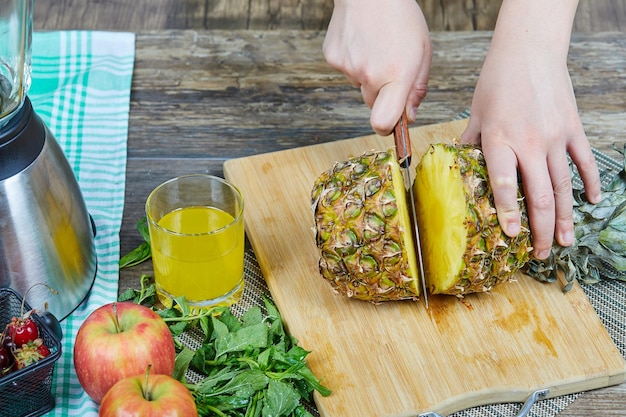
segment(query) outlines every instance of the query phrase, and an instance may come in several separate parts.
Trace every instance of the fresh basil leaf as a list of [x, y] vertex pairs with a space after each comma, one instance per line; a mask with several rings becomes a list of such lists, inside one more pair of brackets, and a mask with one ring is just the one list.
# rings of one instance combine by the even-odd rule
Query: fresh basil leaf
[[130, 252], [122, 257], [119, 261], [119, 268], [121, 269], [131, 267], [139, 264], [151, 258], [151, 249], [149, 243], [143, 241], [138, 247], [134, 249]]
[[196, 385], [196, 391], [204, 396], [214, 396], [222, 394], [229, 391], [223, 389], [223, 386], [234, 380], [241, 373], [240, 370], [229, 367], [225, 367], [213, 372], [212, 372], [210, 376], [206, 378]]
[[194, 356], [195, 352], [187, 347], [183, 347], [181, 351], [176, 355], [173, 376], [173, 378], [185, 383], [185, 375]]
[[267, 347], [268, 337], [268, 327], [263, 323], [259, 323], [248, 327], [243, 327], [237, 331], [226, 334], [216, 339], [215, 343], [216, 349], [216, 356], [218, 357], [229, 352], [236, 352], [251, 349]]
[[266, 394], [263, 400], [264, 405], [262, 411], [262, 417], [275, 417], [286, 416], [293, 412], [299, 404], [300, 396], [290, 384], [275, 380], [270, 380]]
[[305, 407], [301, 405], [299, 405], [294, 411], [294, 417], [313, 417], [313, 415], [308, 411], [307, 411]]
[[265, 374], [265, 373], [259, 370], [248, 370], [238, 374], [217, 390], [213, 395], [230, 394], [242, 397], [249, 397], [253, 396], [255, 392], [264, 389], [270, 380]]
[[149, 232], [146, 215], [137, 222], [136, 227], [139, 233], [144, 240], [139, 246], [119, 259], [119, 269], [135, 266], [151, 258], [151, 250]]
[[226, 310], [219, 318], [220, 322], [226, 325], [227, 329], [231, 332], [239, 330], [242, 326], [242, 325], [238, 318], [229, 310]]
[[136, 227], [143, 239], [148, 243], [150, 243], [149, 228], [147, 221], [147, 216], [143, 216], [137, 223]]
[[176, 322], [174, 323], [169, 325], [170, 332], [171, 332], [173, 336], [178, 336], [182, 334], [187, 328], [190, 324], [187, 322]]
[[242, 327], [246, 327], [260, 324], [263, 320], [263, 315], [261, 310], [259, 306], [252, 306], [242, 315], [241, 320]]
[[118, 301], [121, 302], [130, 301], [135, 302], [136, 298], [140, 292], [132, 288], [129, 288], [118, 296]]

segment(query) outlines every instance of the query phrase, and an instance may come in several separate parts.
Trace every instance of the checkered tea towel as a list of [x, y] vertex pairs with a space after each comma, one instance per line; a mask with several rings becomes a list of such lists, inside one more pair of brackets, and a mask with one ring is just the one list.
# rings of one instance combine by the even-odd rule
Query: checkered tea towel
[[73, 343], [80, 325], [91, 311], [103, 304], [116, 300], [118, 288], [119, 235], [124, 203], [126, 156], [130, 93], [135, 51], [135, 34], [86, 31], [34, 32], [32, 46], [32, 83], [28, 94], [37, 113], [48, 126], [64, 151], [77, 178], [88, 209], [97, 227], [96, 248], [98, 267], [94, 285], [86, 300], [61, 323], [63, 328], [62, 355], [56, 364], [53, 382], [53, 393], [57, 405], [47, 416], [72, 416], [97, 417], [97, 407], [84, 392], [78, 382], [73, 365]]

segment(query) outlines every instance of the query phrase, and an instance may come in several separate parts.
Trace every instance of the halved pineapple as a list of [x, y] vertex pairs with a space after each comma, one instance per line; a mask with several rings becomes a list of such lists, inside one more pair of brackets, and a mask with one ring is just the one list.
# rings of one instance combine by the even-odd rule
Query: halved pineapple
[[531, 247], [527, 216], [521, 193], [519, 198], [522, 215], [522, 232], [513, 239], [504, 234], [498, 222], [484, 157], [480, 148], [472, 145], [448, 144], [435, 144], [430, 147], [417, 166], [413, 187], [422, 246], [427, 286], [433, 294], [447, 294], [461, 296], [469, 293], [488, 291], [498, 284], [509, 280], [513, 274], [527, 262]]
[[402, 174], [393, 150], [383, 152], [369, 152], [345, 161], [338, 162], [315, 181], [311, 197], [316, 243], [320, 251], [319, 267], [321, 274], [337, 292], [351, 297], [377, 303], [390, 300], [417, 299], [420, 293], [412, 230]]

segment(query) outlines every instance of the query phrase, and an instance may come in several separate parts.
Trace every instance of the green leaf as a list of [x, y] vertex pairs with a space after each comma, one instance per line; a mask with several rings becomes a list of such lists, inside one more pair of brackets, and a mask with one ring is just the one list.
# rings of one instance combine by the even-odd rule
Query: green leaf
[[262, 371], [256, 370], [246, 370], [248, 371], [241, 372], [236, 375], [225, 384], [210, 395], [218, 395], [229, 394], [241, 397], [249, 397], [253, 396], [255, 392], [263, 389], [267, 386], [269, 379]]
[[142, 242], [139, 246], [124, 256], [119, 260], [119, 268], [121, 269], [131, 267], [139, 264], [151, 258], [151, 250], [150, 245], [146, 242]]
[[307, 383], [310, 388], [319, 392], [322, 396], [326, 397], [332, 394], [332, 391], [321, 383], [321, 382], [306, 365], [298, 369], [298, 373]]
[[182, 334], [189, 326], [189, 322], [176, 322], [174, 323], [169, 325], [170, 332], [171, 332], [173, 336], [178, 336]]
[[147, 216], [143, 216], [137, 223], [136, 227], [143, 239], [148, 243], [150, 243], [149, 228], [147, 221]]
[[127, 290], [122, 293], [118, 296], [118, 300], [119, 302], [132, 301], [134, 302], [136, 298], [137, 294], [141, 293], [140, 292], [132, 288], [128, 288]]
[[196, 351], [192, 360], [190, 366], [202, 373], [208, 375], [211, 373], [212, 365], [212, 361], [215, 357], [215, 352], [212, 344], [204, 344]]
[[185, 375], [194, 356], [195, 352], [187, 347], [183, 347], [183, 349], [176, 355], [173, 376], [173, 378], [185, 383]]
[[122, 302], [125, 301], [129, 301], [133, 302], [137, 304], [143, 304], [153, 306], [156, 300], [156, 292], [155, 285], [150, 283], [149, 282], [150, 277], [146, 275], [142, 275], [140, 280], [141, 284], [141, 289], [137, 290], [133, 288], [130, 288], [125, 291], [118, 297], [118, 301]]
[[206, 396], [221, 394], [225, 392], [222, 387], [226, 384], [235, 379], [241, 372], [241, 370], [230, 367], [222, 367], [196, 385], [198, 394], [199, 393]]
[[135, 266], [151, 258], [151, 249], [150, 244], [149, 229], [146, 216], [143, 216], [136, 224], [137, 229], [144, 240], [139, 246], [120, 258], [119, 263], [119, 269]]
[[213, 317], [211, 319], [213, 326], [213, 339], [215, 340], [226, 337], [226, 335], [228, 335], [230, 331], [227, 325], [223, 323], [220, 319]]
[[259, 324], [263, 321], [262, 312], [259, 306], [252, 306], [244, 313], [241, 319], [241, 323], [243, 327], [246, 327]]
[[181, 311], [181, 315], [184, 316], [191, 316], [192, 314], [192, 310], [184, 296], [178, 296], [180, 297], [175, 297], [173, 301], [178, 307]]
[[218, 337], [215, 342], [216, 350], [216, 356], [218, 357], [229, 352], [236, 352], [251, 349], [267, 347], [268, 339], [268, 327], [263, 323], [259, 323], [248, 327], [243, 327], [237, 331], [225, 334], [221, 337]]
[[226, 325], [228, 331], [236, 331], [242, 327], [242, 325], [240, 321], [230, 310], [226, 310], [219, 318], [219, 321]]
[[299, 404], [300, 396], [294, 388], [289, 384], [275, 380], [270, 380], [266, 394], [263, 400], [264, 405], [262, 411], [262, 417], [274, 417], [287, 416], [292, 413]]
[[294, 417], [313, 417], [313, 415], [309, 412], [308, 412], [304, 406], [300, 405], [294, 410]]

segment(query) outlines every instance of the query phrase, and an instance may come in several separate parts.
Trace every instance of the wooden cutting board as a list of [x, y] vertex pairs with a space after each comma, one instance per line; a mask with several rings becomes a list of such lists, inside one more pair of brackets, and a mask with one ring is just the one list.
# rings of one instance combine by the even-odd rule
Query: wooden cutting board
[[[320, 414], [325, 417], [413, 416], [431, 411], [446, 415], [469, 407], [500, 402], [522, 402], [536, 390], [548, 388], [552, 397], [617, 384], [625, 380], [626, 364], [580, 287], [576, 286], [568, 293], [563, 293], [559, 284], [542, 284], [519, 273], [515, 281], [498, 287], [492, 293], [467, 296], [463, 301], [447, 296], [431, 297], [428, 311], [422, 302], [404, 301], [376, 305], [335, 295], [318, 273], [318, 254], [312, 230], [313, 221], [310, 206], [310, 191], [317, 176], [336, 162], [372, 149], [386, 149], [394, 144], [392, 138], [374, 135], [231, 160], [224, 164], [224, 175], [240, 188], [244, 196], [246, 231], [275, 302], [284, 317], [288, 330], [310, 354], [308, 358], [311, 369], [333, 392], [330, 397], [315, 396]], [[455, 122], [410, 129], [415, 163], [433, 141], [449, 141], [460, 136], [467, 121]]]

